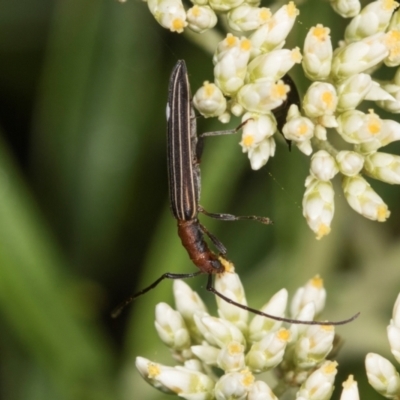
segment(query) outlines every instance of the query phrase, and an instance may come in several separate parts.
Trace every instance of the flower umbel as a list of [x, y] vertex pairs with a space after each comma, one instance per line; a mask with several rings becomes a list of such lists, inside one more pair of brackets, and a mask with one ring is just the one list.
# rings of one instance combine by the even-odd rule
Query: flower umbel
[[[391, 215], [384, 202], [365, 179], [363, 175], [392, 184], [400, 184], [399, 155], [381, 152], [380, 148], [400, 139], [400, 124], [392, 119], [383, 119], [371, 105], [366, 113], [365, 101], [375, 102], [377, 106], [393, 114], [400, 114], [400, 13], [399, 2], [392, 0], [372, 0], [362, 8], [359, 0], [330, 0], [330, 4], [339, 15], [350, 19], [339, 43], [333, 43], [331, 39], [332, 28], [318, 23], [310, 27], [303, 43], [298, 43], [291, 49], [285, 48], [285, 42], [301, 12], [291, 0], [274, 11], [259, 6], [259, 0], [192, 0], [193, 6], [186, 11], [181, 0], [147, 0], [150, 11], [164, 28], [180, 33], [187, 29], [200, 33], [213, 29], [219, 16], [223, 16], [226, 28], [233, 30], [216, 44], [213, 57], [214, 77], [205, 83], [195, 94], [193, 104], [204, 117], [216, 117], [225, 124], [233, 116], [242, 117], [242, 122], [251, 117], [255, 122], [244, 128], [240, 145], [248, 157], [253, 171], [262, 168], [276, 152], [276, 144], [282, 137], [275, 132], [281, 132], [288, 143], [293, 143], [305, 156], [312, 156], [310, 172], [303, 200], [303, 215], [318, 240], [330, 233], [334, 210], [332, 180], [336, 174], [343, 179], [342, 188], [350, 206], [364, 217], [382, 222]], [[304, 74], [311, 82], [300, 102], [294, 85], [288, 85], [285, 77], [296, 64], [301, 64]], [[378, 81], [372, 75], [383, 66], [393, 70], [392, 80]], [[357, 182], [357, 187], [364, 186], [363, 200], [353, 194]], [[256, 124], [269, 124], [268, 129], [254, 130]], [[325, 151], [323, 162], [320, 151]], [[286, 113], [286, 122], [281, 116]], [[366, 196], [371, 200], [366, 203]]]
[[[333, 339], [335, 335], [333, 326], [307, 325], [293, 325], [288, 328], [282, 328], [282, 323], [256, 314], [249, 323], [249, 313], [223, 301], [217, 297], [219, 318], [209, 315], [199, 298], [183, 281], [177, 280], [174, 284], [174, 293], [177, 305], [177, 311], [163, 303], [156, 306], [156, 327], [161, 339], [170, 349], [174, 358], [180, 364], [173, 367], [165, 366], [142, 357], [137, 357], [136, 366], [143, 378], [157, 389], [187, 399], [243, 399], [254, 400], [259, 399], [276, 400], [286, 392], [293, 392], [293, 388], [297, 387], [297, 398], [324, 399], [328, 400], [332, 392], [337, 363], [325, 360], [332, 347]], [[316, 276], [297, 292], [291, 304], [292, 314], [303, 316], [310, 307], [320, 313], [324, 307], [326, 294], [321, 277]], [[233, 266], [231, 271], [216, 276], [216, 288], [226, 296], [246, 305], [246, 298], [238, 276], [234, 273]], [[261, 310], [276, 316], [284, 316], [287, 303], [287, 292], [282, 288]], [[274, 387], [270, 387], [265, 381], [256, 379], [258, 374], [265, 371], [275, 372], [281, 377], [275, 388], [280, 390], [274, 394]], [[346, 393], [351, 389], [347, 389], [342, 392]]]

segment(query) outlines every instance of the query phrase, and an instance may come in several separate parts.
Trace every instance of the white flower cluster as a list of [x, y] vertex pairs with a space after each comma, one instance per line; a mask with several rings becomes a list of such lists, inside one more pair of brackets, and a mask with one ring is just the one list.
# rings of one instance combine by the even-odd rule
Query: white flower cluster
[[[156, 315], [155, 326], [161, 340], [171, 349], [173, 357], [181, 365], [172, 367], [159, 364], [142, 357], [137, 357], [136, 366], [143, 378], [154, 387], [166, 393], [175, 394], [187, 400], [235, 400], [276, 400], [285, 393], [297, 390], [296, 400], [329, 400], [334, 388], [334, 379], [337, 372], [337, 362], [325, 360], [333, 347], [335, 334], [333, 326], [307, 325], [292, 325], [285, 329], [280, 322], [257, 315], [248, 322], [249, 312], [217, 298], [219, 318], [211, 316], [197, 293], [193, 292], [183, 281], [177, 280], [174, 284], [174, 291], [176, 310], [165, 303], [161, 303], [156, 306]], [[290, 307], [292, 317], [304, 320], [311, 320], [324, 309], [326, 295], [321, 278], [317, 276], [296, 292]], [[238, 276], [234, 273], [232, 266], [231, 271], [216, 276], [216, 289], [226, 296], [239, 303], [247, 304], [243, 288]], [[288, 292], [283, 288], [271, 298], [260, 311], [282, 317], [284, 315], [288, 299]], [[350, 376], [343, 386], [342, 400], [359, 400], [357, 385]], [[256, 375], [267, 371], [275, 373], [274, 391], [265, 381], [256, 379]]]
[[[372, 387], [383, 396], [390, 399], [400, 399], [400, 379], [399, 374], [393, 364], [385, 358], [375, 353], [369, 353], [366, 357], [365, 363], [368, 380]], [[391, 351], [396, 360], [400, 363], [400, 294], [399, 294], [394, 306], [392, 318], [387, 328], [387, 335]]]
[[[369, 219], [382, 222], [391, 215], [386, 204], [365, 179], [364, 175], [392, 184], [400, 184], [400, 156], [381, 152], [380, 148], [400, 139], [400, 123], [390, 119], [384, 120], [371, 108], [367, 113], [357, 109], [364, 100], [376, 102], [377, 106], [393, 113], [400, 113], [400, 10], [395, 0], [375, 0], [361, 9], [360, 0], [330, 0], [333, 9], [345, 18], [352, 18], [345, 31], [344, 38], [334, 50], [330, 36], [330, 29], [320, 24], [310, 28], [305, 40], [302, 55], [297, 47], [291, 50], [283, 48], [299, 12], [293, 2], [284, 5], [273, 14], [266, 8], [259, 8], [259, 0], [191, 0], [194, 6], [186, 11], [181, 0], [147, 0], [150, 10], [161, 25], [173, 31], [182, 32], [186, 26], [197, 32], [202, 32], [215, 26], [217, 19], [215, 12], [226, 14], [228, 25], [232, 30], [248, 36], [237, 37], [230, 33], [218, 45], [213, 57], [214, 69], [214, 83], [206, 82], [196, 93], [193, 99], [195, 107], [204, 117], [217, 117], [224, 123], [229, 121], [231, 115], [241, 116], [244, 123], [241, 144], [243, 152], [248, 154], [252, 169], [260, 169], [275, 153], [276, 147], [274, 135], [278, 130], [301, 151], [309, 157], [315, 151], [311, 161], [310, 173], [305, 182], [306, 189], [303, 199], [303, 214], [318, 240], [329, 233], [334, 213], [334, 192], [331, 180], [337, 173], [341, 175], [343, 192], [349, 204], [356, 212]], [[297, 104], [295, 89], [287, 82], [286, 75], [296, 63], [301, 63], [306, 77], [312, 81], [302, 100], [302, 111]], [[391, 82], [379, 82], [370, 76], [383, 65], [398, 68]], [[273, 111], [280, 107], [287, 108], [286, 124], [278, 123]], [[343, 140], [343, 148], [335, 148], [329, 141], [329, 134], [338, 134]]]

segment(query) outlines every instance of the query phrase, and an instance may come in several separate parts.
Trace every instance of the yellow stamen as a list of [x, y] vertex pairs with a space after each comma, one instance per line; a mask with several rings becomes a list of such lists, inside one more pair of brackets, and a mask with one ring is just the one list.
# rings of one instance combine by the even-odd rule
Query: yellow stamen
[[291, 56], [292, 60], [296, 63], [300, 63], [302, 59], [302, 56], [299, 48], [297, 47], [291, 51]]
[[391, 11], [395, 9], [399, 4], [399, 3], [393, 0], [384, 0], [382, 5], [382, 9], [384, 10]]
[[292, 0], [291, 3], [290, 1], [286, 7], [286, 10], [289, 17], [294, 18], [299, 14], [299, 10], [296, 7], [296, 6]]
[[240, 45], [241, 50], [245, 51], [249, 51], [251, 48], [251, 41], [248, 39], [242, 39]]
[[224, 269], [224, 272], [233, 273], [234, 273], [234, 267], [233, 263], [232, 263], [228, 260], [221, 256], [219, 256], [218, 259], [221, 263]]
[[171, 31], [173, 32], [177, 32], [179, 33], [183, 32], [183, 28], [185, 27], [185, 21], [179, 18], [177, 18], [172, 21]]
[[254, 136], [252, 135], [247, 135], [243, 137], [242, 142], [243, 146], [248, 147], [252, 146], [255, 140], [254, 141]]
[[331, 108], [333, 106], [333, 102], [334, 98], [332, 93], [328, 91], [325, 91], [322, 95], [322, 102], [325, 103], [328, 108]]
[[243, 352], [243, 345], [237, 342], [230, 342], [228, 346], [228, 351], [230, 355], [232, 355], [239, 354]]
[[[319, 289], [323, 288], [323, 279], [318, 275], [317, 275], [311, 279], [310, 282], [311, 285], [316, 288]], [[321, 224], [322, 225], [326, 226], [327, 225]]]
[[277, 337], [281, 340], [286, 342], [290, 340], [290, 332], [286, 329], [281, 329], [278, 333]]
[[355, 381], [354, 382], [354, 378], [353, 375], [349, 375], [348, 379], [344, 382], [343, 382], [342, 386], [345, 390], [346, 389], [350, 388]]
[[271, 11], [267, 8], [263, 7], [260, 9], [260, 13], [259, 16], [261, 21], [264, 22], [268, 21], [271, 17]]
[[246, 370], [241, 371], [241, 375], [242, 373], [244, 376], [242, 380], [242, 384], [247, 387], [252, 385], [254, 383], [255, 379], [251, 372], [250, 371], [246, 369]]
[[238, 38], [234, 36], [230, 33], [229, 33], [226, 38], [225, 40], [227, 45], [227, 46], [232, 47], [236, 45]]
[[153, 379], [159, 375], [161, 371], [160, 370], [159, 366], [157, 364], [149, 363], [148, 368], [147, 366], [148, 372], [148, 377], [151, 379]]
[[381, 126], [382, 124], [380, 119], [379, 116], [376, 115], [372, 109], [370, 109], [369, 112], [370, 113], [367, 117], [367, 127], [370, 133], [373, 135], [379, 134], [381, 131]]
[[205, 93], [207, 97], [212, 97], [215, 91], [215, 86], [214, 84], [210, 84], [207, 80], [203, 85], [204, 85]]
[[390, 215], [390, 211], [388, 210], [386, 205], [382, 205], [378, 207], [377, 214], [377, 220], [380, 222], [384, 222]]
[[338, 364], [336, 361], [332, 361], [334, 362], [328, 362], [327, 365], [325, 365], [323, 369], [324, 373], [329, 374], [331, 374], [335, 372]]
[[327, 39], [330, 32], [330, 30], [329, 28], [325, 28], [322, 24], [317, 24], [317, 26], [313, 28], [312, 29], [312, 35], [321, 42], [326, 40]]
[[273, 87], [272, 86], [271, 95], [273, 98], [285, 100], [287, 92], [290, 90], [289, 86], [284, 84], [283, 81], [278, 81]]
[[305, 122], [301, 122], [298, 127], [297, 129], [297, 133], [301, 136], [305, 135], [308, 131], [309, 131], [308, 126]]
[[198, 5], [194, 5], [191, 10], [192, 13], [194, 17], [196, 17], [200, 16], [201, 10], [199, 6]]

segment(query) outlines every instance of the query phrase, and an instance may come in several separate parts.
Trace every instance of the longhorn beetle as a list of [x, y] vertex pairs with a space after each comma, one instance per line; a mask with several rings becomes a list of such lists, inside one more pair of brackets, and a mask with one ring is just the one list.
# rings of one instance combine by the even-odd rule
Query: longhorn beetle
[[[199, 160], [204, 136], [233, 133], [240, 128], [230, 131], [207, 133], [202, 136], [197, 136], [195, 112], [191, 100], [191, 94], [186, 65], [183, 60], [179, 60], [173, 69], [169, 84], [169, 90], [167, 108], [167, 150], [170, 206], [178, 226], [178, 234], [192, 262], [199, 268], [198, 272], [183, 274], [165, 273], [149, 286], [130, 297], [115, 309], [112, 314], [113, 318], [118, 316], [124, 307], [136, 298], [144, 294], [155, 287], [164, 279], [176, 279], [189, 278], [208, 273], [207, 289], [227, 302], [250, 312], [276, 320], [290, 323], [310, 325], [339, 325], [347, 323], [355, 319], [358, 314], [348, 319], [334, 322], [328, 321], [305, 321], [275, 316], [260, 311], [234, 301], [216, 290], [213, 285], [213, 275], [225, 272], [229, 262], [225, 257], [227, 251], [223, 244], [202, 225], [197, 218], [199, 212], [217, 219], [231, 221], [242, 219], [251, 219], [267, 224], [271, 223], [269, 218], [254, 216], [236, 216], [229, 214], [220, 214], [208, 213], [199, 205], [200, 189], [200, 175]], [[210, 250], [204, 238], [205, 233], [219, 251], [219, 256]]]

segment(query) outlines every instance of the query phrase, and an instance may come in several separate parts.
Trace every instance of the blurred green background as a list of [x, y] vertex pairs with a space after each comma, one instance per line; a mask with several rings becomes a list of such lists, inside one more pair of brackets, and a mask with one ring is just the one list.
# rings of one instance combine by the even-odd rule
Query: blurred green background
[[[153, 323], [154, 307], [159, 301], [172, 302], [171, 282], [166, 282], [136, 302], [117, 320], [110, 319], [110, 310], [132, 293], [148, 284], [164, 272], [193, 272], [194, 268], [177, 238], [175, 223], [168, 209], [165, 130], [165, 108], [169, 74], [177, 59], [186, 59], [193, 89], [212, 76], [211, 57], [182, 36], [164, 31], [152, 18], [145, 3], [134, 0], [122, 4], [112, 0], [25, 0], [0, 2], [0, 398], [8, 400], [170, 399], [144, 383], [133, 366], [137, 355], [168, 364], [173, 363], [163, 345], [158, 342]], [[242, 278], [251, 305], [258, 308], [283, 286], [291, 292], [320, 272], [328, 290], [328, 304], [323, 318], [343, 319], [361, 310], [360, 319], [337, 330], [346, 342], [340, 354], [338, 386], [351, 372], [359, 382], [362, 399], [380, 398], [366, 384], [363, 361], [368, 350], [391, 358], [385, 331], [400, 285], [400, 188], [373, 182], [374, 187], [393, 211], [390, 220], [384, 224], [367, 221], [349, 209], [337, 184], [336, 212], [331, 235], [317, 242], [302, 217], [301, 201], [309, 160], [295, 149], [290, 153], [284, 143], [279, 143], [276, 156], [260, 172], [251, 171], [246, 157], [241, 154], [237, 136], [208, 139], [202, 162], [202, 204], [208, 211], [271, 216], [276, 224], [267, 227], [248, 222], [227, 223], [207, 220], [204, 224], [223, 241]], [[301, 14], [288, 46], [300, 45], [309, 27], [319, 21], [336, 29], [332, 34], [334, 44], [343, 36], [344, 21], [332, 13], [327, 3], [311, 0], [300, 7]], [[216, 123], [199, 119], [199, 132], [222, 128]], [[204, 289], [206, 279], [201, 277], [189, 282], [193, 288]], [[202, 289], [203, 297], [213, 310], [214, 299]], [[303, 90], [306, 86], [297, 69], [296, 81]], [[394, 144], [387, 150], [400, 155], [400, 145]]]

